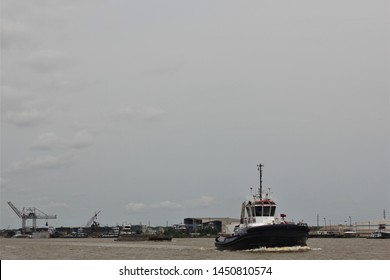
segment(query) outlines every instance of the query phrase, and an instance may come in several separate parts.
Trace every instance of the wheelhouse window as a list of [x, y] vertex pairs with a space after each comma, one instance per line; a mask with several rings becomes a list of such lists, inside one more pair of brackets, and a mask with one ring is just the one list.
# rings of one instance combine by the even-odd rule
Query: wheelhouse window
[[270, 206], [264, 206], [263, 209], [264, 207], [263, 212], [263, 216], [270, 216]]
[[275, 214], [276, 207], [275, 206], [271, 206], [271, 216], [274, 216]]
[[256, 206], [255, 208], [255, 212], [256, 216], [263, 216], [263, 213], [262, 208], [264, 207], [260, 206]]

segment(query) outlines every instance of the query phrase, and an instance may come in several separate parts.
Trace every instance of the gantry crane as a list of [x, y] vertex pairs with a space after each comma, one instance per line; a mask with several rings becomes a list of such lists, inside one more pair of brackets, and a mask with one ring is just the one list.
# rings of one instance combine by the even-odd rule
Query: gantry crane
[[26, 226], [26, 220], [28, 219], [32, 219], [33, 225], [32, 224], [33, 229], [35, 229], [37, 224], [36, 220], [39, 219], [55, 219], [58, 217], [55, 215], [49, 215], [43, 212], [37, 208], [35, 207], [24, 207], [22, 211], [18, 209], [9, 201], [8, 203], [9, 205], [18, 216], [18, 217], [22, 219], [22, 230], [25, 230]]

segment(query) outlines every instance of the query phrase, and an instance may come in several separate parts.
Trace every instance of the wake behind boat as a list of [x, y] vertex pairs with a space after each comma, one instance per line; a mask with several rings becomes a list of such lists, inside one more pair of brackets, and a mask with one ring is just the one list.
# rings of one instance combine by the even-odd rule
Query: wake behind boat
[[221, 235], [216, 238], [215, 243], [216, 248], [220, 250], [239, 250], [254, 249], [262, 247], [277, 247], [306, 246], [309, 229], [307, 224], [301, 223], [296, 224], [285, 221], [286, 215], [282, 214], [280, 219], [275, 217], [276, 207], [276, 203], [270, 199], [268, 193], [263, 199], [262, 188], [262, 164], [257, 166], [260, 173], [260, 186], [257, 194], [253, 195], [253, 199], [249, 201], [243, 202], [241, 209], [240, 224], [236, 225], [232, 235]]

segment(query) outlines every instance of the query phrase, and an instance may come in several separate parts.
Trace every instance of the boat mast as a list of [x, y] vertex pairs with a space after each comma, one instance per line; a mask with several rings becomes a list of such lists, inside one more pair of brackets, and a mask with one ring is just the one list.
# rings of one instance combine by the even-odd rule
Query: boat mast
[[259, 173], [260, 178], [259, 189], [259, 199], [262, 200], [262, 167], [264, 167], [264, 165], [260, 164], [258, 165], [257, 165]]

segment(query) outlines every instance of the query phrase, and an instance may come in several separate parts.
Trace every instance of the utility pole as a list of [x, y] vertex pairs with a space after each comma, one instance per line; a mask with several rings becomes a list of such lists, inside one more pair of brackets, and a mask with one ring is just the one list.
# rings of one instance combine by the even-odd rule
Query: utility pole
[[319, 228], [319, 214], [317, 214], [317, 231]]

